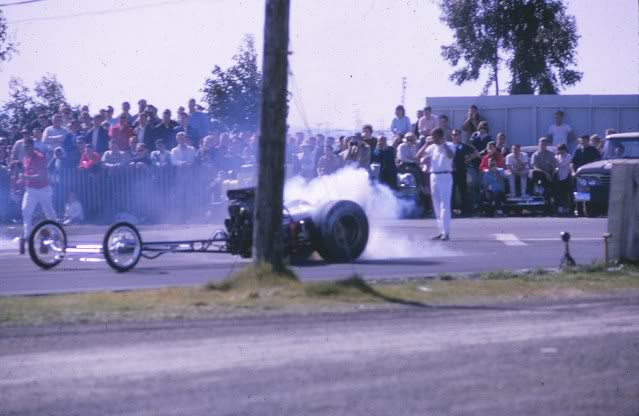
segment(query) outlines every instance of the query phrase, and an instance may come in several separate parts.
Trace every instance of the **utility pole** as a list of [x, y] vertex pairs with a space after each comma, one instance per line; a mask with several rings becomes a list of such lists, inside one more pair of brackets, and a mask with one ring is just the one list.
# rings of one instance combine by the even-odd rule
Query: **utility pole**
[[405, 98], [407, 86], [407, 79], [406, 77], [402, 77], [402, 88], [401, 103], [404, 107], [405, 103]]
[[257, 186], [255, 204], [252, 256], [254, 264], [265, 263], [271, 265], [274, 271], [284, 271], [284, 253], [282, 229], [283, 195], [285, 172], [285, 161], [287, 100], [289, 21], [290, 0], [266, 0], [262, 75], [263, 79], [259, 131], [259, 145]]

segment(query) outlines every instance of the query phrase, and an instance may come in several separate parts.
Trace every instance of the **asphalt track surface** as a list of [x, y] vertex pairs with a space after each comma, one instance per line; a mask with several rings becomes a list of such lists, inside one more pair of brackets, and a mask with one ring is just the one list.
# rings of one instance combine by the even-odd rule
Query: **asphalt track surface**
[[[355, 273], [367, 279], [387, 279], [432, 276], [442, 273], [467, 273], [509, 269], [557, 268], [563, 254], [563, 244], [560, 239], [560, 231], [569, 231], [573, 237], [570, 246], [572, 255], [578, 263], [589, 263], [603, 258], [604, 249], [602, 235], [606, 232], [607, 218], [471, 218], [453, 220], [451, 240], [446, 242], [429, 240], [436, 232], [435, 220], [410, 220], [378, 221], [370, 236], [368, 251], [354, 264], [327, 264], [317, 258], [293, 268], [303, 280], [314, 280], [348, 278]], [[113, 290], [121, 290], [176, 286], [190, 286], [226, 278], [249, 261], [235, 256], [224, 254], [167, 254], [155, 260], [141, 259], [135, 269], [126, 273], [115, 273], [99, 258], [67, 257], [63, 263], [50, 271], [41, 270], [32, 263], [28, 255], [18, 256], [16, 245], [7, 240], [19, 231], [5, 227], [0, 233], [6, 239], [0, 248], [0, 295], [18, 295]], [[216, 226], [200, 225], [140, 227], [143, 240], [195, 238], [208, 238]], [[80, 226], [67, 229], [69, 243], [101, 243], [106, 227]]]
[[0, 328], [0, 415], [19, 415], [133, 415], [140, 416], [153, 415], [325, 415], [532, 416], [638, 416], [639, 404], [639, 297], [627, 297], [556, 303], [470, 307], [413, 307], [371, 312], [135, 324], [109, 324], [70, 327]]

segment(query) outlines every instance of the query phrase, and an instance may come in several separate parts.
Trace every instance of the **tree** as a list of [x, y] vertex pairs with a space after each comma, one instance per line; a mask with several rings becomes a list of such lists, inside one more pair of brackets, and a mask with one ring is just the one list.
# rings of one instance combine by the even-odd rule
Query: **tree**
[[37, 99], [37, 104], [45, 107], [49, 113], [53, 114], [58, 112], [60, 105], [68, 105], [65, 97], [63, 85], [59, 82], [54, 74], [46, 73], [35, 85], [35, 91]]
[[2, 10], [0, 10], [0, 63], [10, 60], [13, 54], [17, 52], [17, 44], [11, 41], [10, 36], [9, 38], [7, 23]]
[[501, 64], [505, 62], [512, 75], [507, 89], [510, 94], [555, 94], [567, 86], [573, 85], [581, 80], [582, 73], [569, 68], [576, 60], [575, 50], [579, 38], [574, 17], [568, 15], [561, 0], [439, 0], [443, 20], [453, 31], [455, 43], [442, 47], [442, 56], [455, 67], [462, 64], [449, 78], [458, 85], [478, 79], [483, 68], [489, 68], [487, 84], [483, 87], [484, 94], [493, 83], [499, 95], [499, 82], [498, 71]]
[[441, 20], [454, 30], [455, 43], [447, 46], [442, 46], [442, 56], [454, 66], [458, 66], [460, 61], [465, 62], [464, 66], [452, 73], [449, 78], [458, 85], [478, 79], [483, 68], [487, 67], [489, 71], [488, 79], [481, 93], [486, 94], [489, 87], [494, 83], [497, 96], [499, 92], [498, 71], [500, 62], [499, 51], [503, 44], [503, 39], [507, 36], [503, 33], [504, 25], [501, 21], [501, 15], [492, 11], [497, 7], [499, 0], [443, 0], [439, 3], [442, 10]]
[[246, 35], [237, 53], [233, 58], [234, 64], [225, 70], [216, 65], [212, 71], [210, 78], [206, 79], [202, 92], [204, 93], [203, 99], [208, 105], [209, 114], [216, 119], [227, 129], [250, 131], [257, 131], [262, 81], [262, 76], [258, 68], [254, 37], [250, 35]]
[[25, 126], [35, 118], [35, 114], [33, 108], [35, 103], [31, 95], [31, 91], [23, 83], [21, 79], [15, 77], [11, 77], [9, 83], [9, 100], [3, 106], [1, 111], [2, 125], [16, 125], [21, 128]]

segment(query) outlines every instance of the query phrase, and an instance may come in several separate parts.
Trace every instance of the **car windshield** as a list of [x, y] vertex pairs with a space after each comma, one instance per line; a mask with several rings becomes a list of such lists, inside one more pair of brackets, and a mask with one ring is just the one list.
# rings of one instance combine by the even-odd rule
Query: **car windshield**
[[605, 146], [604, 151], [604, 159], [634, 158], [639, 158], [639, 139], [633, 138], [634, 139], [620, 140], [608, 140]]

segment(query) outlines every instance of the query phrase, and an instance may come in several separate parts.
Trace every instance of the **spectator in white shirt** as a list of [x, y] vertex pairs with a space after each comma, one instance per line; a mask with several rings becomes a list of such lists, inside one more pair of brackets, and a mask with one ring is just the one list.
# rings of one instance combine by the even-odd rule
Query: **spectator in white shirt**
[[572, 185], [571, 164], [572, 160], [571, 155], [568, 153], [566, 144], [560, 144], [557, 148], [557, 154], [554, 156], [557, 161], [556, 184], [557, 184], [556, 199], [557, 211], [560, 216], [569, 215], [570, 211], [569, 209], [571, 201]]
[[564, 115], [564, 111], [558, 111], [554, 113], [555, 121], [552, 125], [549, 126], [547, 133], [547, 137], [554, 146], [558, 146], [561, 144], [566, 144], [569, 148], [576, 142], [576, 137], [572, 127], [567, 124], [563, 123]]
[[127, 164], [128, 160], [126, 153], [119, 150], [118, 142], [115, 140], [111, 140], [109, 143], [109, 150], [105, 151], [102, 157], [102, 163], [104, 167], [111, 169], [121, 168]]
[[166, 150], [166, 146], [164, 140], [160, 139], [155, 142], [157, 150], [151, 152], [151, 161], [153, 166], [157, 168], [168, 168], [171, 164], [171, 153]]
[[430, 185], [433, 207], [437, 220], [439, 230], [439, 234], [433, 237], [433, 239], [449, 240], [450, 234], [451, 210], [451, 198], [453, 182], [452, 172], [455, 149], [454, 145], [445, 141], [443, 135], [443, 129], [437, 128], [431, 131], [434, 143], [426, 148], [425, 154], [429, 160], [430, 172]]
[[527, 196], [527, 181], [529, 173], [529, 160], [527, 154], [521, 152], [521, 148], [519, 144], [514, 144], [512, 147], [512, 152], [506, 156], [505, 163], [510, 172], [508, 176], [509, 186], [509, 196], [513, 197], [516, 195], [517, 181], [519, 181], [520, 190], [520, 194], [523, 198]]
[[438, 116], [432, 114], [432, 109], [429, 105], [424, 108], [424, 113], [422, 117], [418, 120], [418, 126], [420, 135], [428, 136], [431, 135], [431, 131], [439, 126], [439, 121]]
[[64, 144], [64, 140], [69, 133], [69, 132], [66, 128], [62, 126], [63, 118], [61, 114], [55, 114], [52, 119], [52, 125], [44, 129], [42, 141], [46, 148], [47, 154], [49, 158], [53, 153], [53, 150], [57, 147], [62, 147]]
[[177, 146], [171, 150], [171, 162], [173, 166], [178, 167], [188, 167], [192, 166], [195, 160], [196, 153], [195, 149], [187, 144], [187, 136], [185, 132], [180, 132], [176, 134]]

